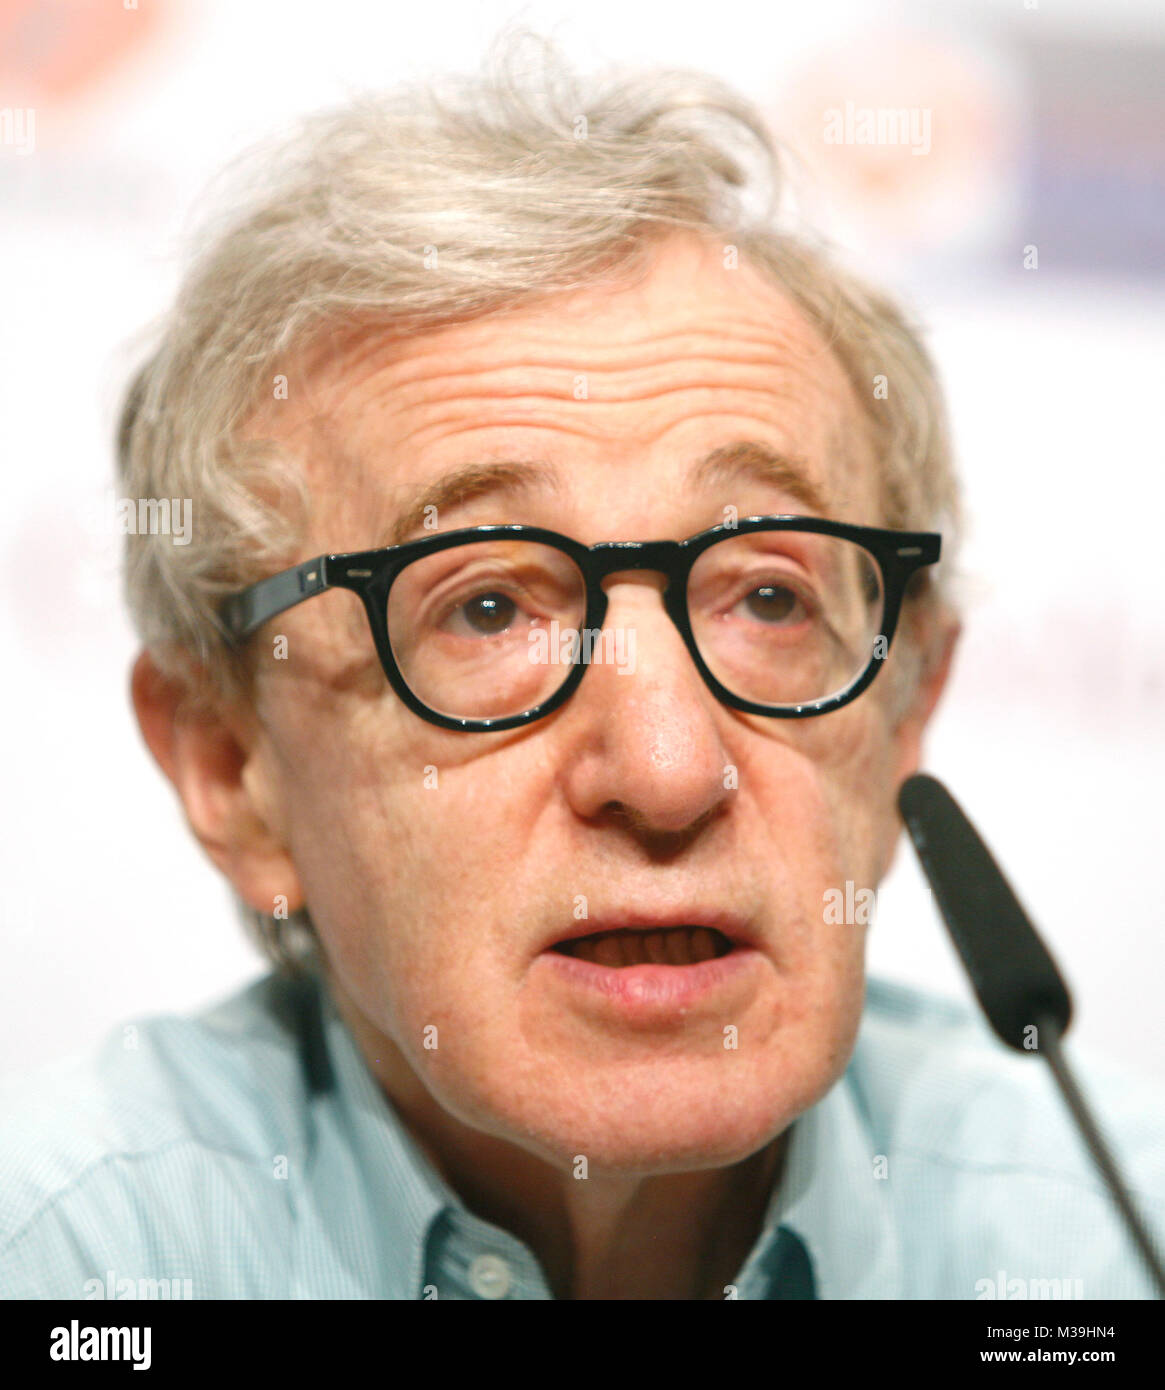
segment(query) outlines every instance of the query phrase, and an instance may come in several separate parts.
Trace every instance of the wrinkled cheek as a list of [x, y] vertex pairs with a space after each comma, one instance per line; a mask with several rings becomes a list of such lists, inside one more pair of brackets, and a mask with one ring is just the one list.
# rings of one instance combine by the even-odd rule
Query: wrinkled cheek
[[468, 1125], [495, 1133], [532, 1124], [554, 1095], [568, 1095], [581, 1080], [579, 1068], [586, 1066], [586, 1053], [573, 1053], [569, 1072], [556, 1064], [553, 1052], [531, 1046], [511, 1008], [472, 978], [444, 978], [436, 991], [408, 987], [401, 992], [393, 1039], [416, 1076], [444, 1110]]
[[864, 985], [864, 961], [867, 927], [861, 907], [852, 913], [847, 910], [846, 888], [842, 887], [837, 896], [831, 887], [828, 900], [817, 903], [817, 917], [813, 931], [788, 962], [788, 978], [793, 991], [806, 1004], [802, 1016], [807, 1023], [816, 1017], [823, 1033], [837, 1032], [860, 1004]]
[[[896, 832], [893, 803], [891, 742], [879, 708], [873, 705], [863, 711], [854, 707], [838, 712], [838, 718], [851, 717], [839, 725], [833, 741], [822, 740], [817, 762], [822, 789], [834, 835], [834, 857], [839, 875], [838, 888], [848, 880], [866, 889], [875, 889], [889, 842]], [[833, 716], [824, 716], [820, 723], [826, 724]]]

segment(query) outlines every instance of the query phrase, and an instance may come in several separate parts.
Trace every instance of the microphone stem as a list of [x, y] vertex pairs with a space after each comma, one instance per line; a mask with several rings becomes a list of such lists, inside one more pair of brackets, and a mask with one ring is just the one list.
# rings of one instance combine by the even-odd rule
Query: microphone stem
[[1147, 1230], [1134, 1207], [1133, 1200], [1075, 1081], [1061, 1047], [1062, 1035], [1057, 1022], [1049, 1015], [1037, 1020], [1040, 1050], [1046, 1057], [1065, 1101], [1075, 1118], [1095, 1162], [1156, 1285], [1158, 1299], [1165, 1299], [1165, 1271]]

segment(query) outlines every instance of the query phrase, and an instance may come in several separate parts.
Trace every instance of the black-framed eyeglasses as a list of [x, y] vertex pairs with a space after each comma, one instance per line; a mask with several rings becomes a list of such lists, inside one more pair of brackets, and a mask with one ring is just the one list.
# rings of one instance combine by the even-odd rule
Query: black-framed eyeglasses
[[888, 653], [910, 579], [940, 558], [940, 534], [877, 529], [808, 516], [756, 516], [714, 527], [683, 541], [612, 541], [588, 546], [552, 530], [520, 524], [479, 525], [380, 549], [317, 556], [226, 599], [219, 612], [231, 640], [241, 644], [269, 619], [328, 589], [347, 588], [362, 599], [383, 670], [393, 690], [416, 715], [442, 728], [498, 732], [540, 719], [561, 706], [576, 690], [589, 664], [606, 661], [628, 674], [636, 663], [635, 629], [605, 629], [608, 598], [602, 581], [619, 572], [645, 570], [664, 574], [663, 605], [710, 691], [731, 708], [767, 717], [798, 718], [825, 714], [851, 702], [870, 685]]

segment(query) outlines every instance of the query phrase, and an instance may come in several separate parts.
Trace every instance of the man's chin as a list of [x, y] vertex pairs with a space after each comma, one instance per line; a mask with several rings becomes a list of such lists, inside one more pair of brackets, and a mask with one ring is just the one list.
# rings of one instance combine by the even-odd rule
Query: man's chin
[[564, 1174], [580, 1177], [608, 1172], [642, 1176], [720, 1168], [744, 1161], [782, 1133], [829, 1088], [832, 1078], [805, 1077], [790, 1085], [791, 1078], [726, 1079], [722, 1071], [709, 1077], [707, 1066], [675, 1069], [665, 1081], [666, 1061], [655, 1066], [655, 1078], [576, 1077], [574, 1085], [555, 1088], [543, 1098], [478, 1097], [472, 1123], [534, 1154]]

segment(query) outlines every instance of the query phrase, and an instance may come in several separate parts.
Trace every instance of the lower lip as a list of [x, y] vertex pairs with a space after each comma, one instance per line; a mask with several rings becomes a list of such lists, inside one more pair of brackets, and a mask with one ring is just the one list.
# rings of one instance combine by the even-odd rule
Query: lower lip
[[548, 949], [537, 959], [575, 994], [590, 995], [593, 1001], [629, 1021], [681, 1016], [702, 1004], [724, 1006], [738, 998], [764, 956], [754, 948], [736, 947], [729, 954], [687, 966], [648, 964], [611, 968]]

